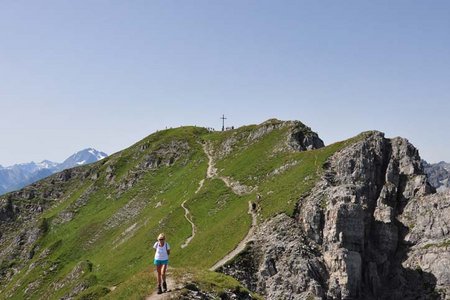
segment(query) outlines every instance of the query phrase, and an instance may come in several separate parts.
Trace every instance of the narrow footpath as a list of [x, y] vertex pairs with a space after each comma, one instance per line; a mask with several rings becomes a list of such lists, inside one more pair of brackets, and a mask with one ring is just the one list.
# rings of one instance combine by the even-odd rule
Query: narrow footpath
[[184, 206], [187, 200], [185, 200], [181, 205], [182, 207], [185, 211], [185, 215], [184, 215], [186, 219], [191, 225], [192, 231], [191, 236], [187, 238], [185, 242], [181, 245], [181, 248], [184, 248], [188, 246], [188, 245], [195, 236], [196, 230], [196, 229], [195, 225], [189, 216], [190, 216], [190, 213], [188, 209]]
[[[192, 230], [191, 236], [187, 238], [185, 242], [181, 245], [181, 248], [186, 248], [195, 236], [196, 231], [196, 227], [191, 218], [190, 217], [190, 212], [186, 207], [185, 205], [187, 200], [185, 200], [181, 205], [185, 212], [185, 217], [187, 221], [191, 224]], [[216, 170], [214, 166], [213, 158], [212, 157], [207, 150], [205, 144], [202, 145], [204, 151], [208, 158], [208, 166], [206, 174], [206, 179], [208, 179], [212, 178], [216, 176]], [[199, 186], [195, 192], [196, 195], [204, 185], [205, 179], [202, 179], [199, 183]]]
[[[233, 180], [229, 177], [222, 176], [218, 176], [213, 157], [210, 152], [211, 152], [206, 142], [203, 146], [204, 152], [208, 158], [208, 166], [206, 174], [206, 179], [218, 178], [222, 180], [226, 186], [232, 190], [235, 194], [240, 196], [242, 195], [251, 193], [255, 188], [248, 187], [239, 183], [239, 182]], [[222, 266], [237, 255], [244, 249], [246, 245], [253, 237], [257, 223], [257, 215], [251, 201], [248, 202], [248, 214], [250, 214], [252, 218], [252, 224], [247, 234], [241, 242], [237, 245], [238, 246], [216, 263], [210, 270], [215, 270]], [[181, 205], [185, 212], [185, 218], [191, 225], [192, 229], [192, 233], [181, 246], [181, 248], [186, 248], [195, 236], [196, 232], [196, 227], [193, 221], [192, 221], [190, 212], [185, 206], [187, 199]], [[203, 186], [205, 179], [203, 179], [199, 182], [199, 186], [195, 193], [199, 192]]]
[[[206, 143], [203, 146], [204, 151], [208, 158], [207, 178], [218, 178], [222, 180], [228, 188], [230, 188], [235, 194], [240, 195], [251, 193], [256, 188], [252, 188], [242, 185], [228, 177], [220, 176], [217, 175], [217, 170], [214, 165], [214, 160]], [[241, 242], [237, 246], [237, 247], [230, 252], [210, 268], [211, 271], [217, 270], [217, 269], [236, 256], [245, 249], [246, 244], [253, 238], [254, 234], [257, 224], [257, 215], [251, 201], [249, 201], [248, 206], [248, 214], [250, 214], [252, 218], [252, 223], [250, 228], [247, 234]]]
[[163, 300], [174, 299], [178, 299], [178, 294], [173, 292], [175, 292], [181, 290], [182, 286], [182, 285], [176, 283], [170, 275], [168, 273], [166, 281], [168, 286], [168, 291], [164, 293], [160, 294], [157, 294], [157, 290], [156, 290], [149, 296], [145, 297], [145, 300]]
[[257, 216], [252, 206], [252, 202], [250, 201], [249, 200], [249, 205], [248, 212], [252, 217], [252, 224], [250, 229], [244, 239], [239, 243], [235, 249], [230, 252], [213, 266], [208, 270], [214, 271], [216, 270], [232, 259], [236, 256], [242, 251], [244, 250], [247, 243], [252, 240], [257, 224]]

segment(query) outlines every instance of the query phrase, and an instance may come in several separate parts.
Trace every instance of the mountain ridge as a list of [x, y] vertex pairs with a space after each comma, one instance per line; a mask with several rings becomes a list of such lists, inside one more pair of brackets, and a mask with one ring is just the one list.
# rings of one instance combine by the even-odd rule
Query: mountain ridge
[[[450, 285], [444, 281], [449, 273], [428, 259], [416, 259], [434, 252], [444, 253], [448, 231], [439, 233], [425, 228], [427, 217], [435, 218], [434, 223], [445, 229], [445, 212], [425, 217], [413, 225], [411, 216], [423, 208], [421, 197], [435, 197], [421, 168], [417, 150], [404, 139], [388, 139], [375, 131], [363, 133], [351, 139], [326, 146], [310, 128], [298, 121], [269, 120], [261, 124], [246, 126], [223, 132], [212, 132], [204, 128], [184, 127], [157, 132], [127, 148], [96, 163], [63, 171], [19, 191], [0, 197], [0, 292], [2, 299], [40, 298], [139, 299], [151, 294], [156, 279], [148, 270], [152, 254], [149, 248], [158, 232], [165, 231], [173, 250], [171, 258], [172, 276], [185, 288], [175, 292], [179, 299], [196, 299], [200, 292], [206, 300], [221, 296], [242, 299], [313, 299], [360, 299], [388, 293], [383, 287], [386, 273], [376, 270], [378, 265], [397, 261], [390, 247], [408, 241], [411, 255], [401, 269], [385, 267], [387, 271], [401, 270], [398, 277], [413, 276], [414, 282], [428, 284], [428, 288], [411, 290], [413, 295], [444, 297]], [[246, 247], [219, 270], [240, 280], [207, 270], [233, 250], [247, 235], [253, 222], [249, 207], [256, 216], [256, 228]], [[273, 235], [285, 242], [281, 248], [260, 237]], [[264, 254], [259, 261], [253, 262], [246, 255], [255, 251]], [[373, 246], [374, 242], [391, 238], [386, 249]], [[367, 261], [372, 267], [358, 271], [358, 261]], [[247, 278], [234, 272], [236, 262], [243, 273], [253, 277]], [[410, 236], [393, 234], [409, 227]], [[292, 259], [284, 260], [280, 253], [294, 253]], [[296, 283], [281, 279], [292, 275]], [[450, 258], [443, 254], [441, 266]], [[183, 247], [192, 234], [195, 225], [195, 236]], [[443, 206], [449, 200], [444, 197], [439, 205]], [[426, 230], [422, 238], [420, 230]]]

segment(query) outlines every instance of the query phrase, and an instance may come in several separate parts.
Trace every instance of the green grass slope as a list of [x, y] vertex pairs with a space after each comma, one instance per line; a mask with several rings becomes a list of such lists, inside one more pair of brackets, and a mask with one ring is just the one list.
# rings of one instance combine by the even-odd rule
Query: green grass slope
[[[293, 214], [297, 201], [307, 194], [321, 174], [324, 162], [334, 153], [354, 141], [354, 139], [334, 144], [320, 149], [300, 152], [293, 151], [285, 146], [292, 128], [279, 121], [272, 121], [270, 130], [263, 130], [266, 125], [248, 126], [225, 132], [210, 132], [203, 128], [184, 127], [157, 132], [132, 146], [97, 163], [79, 169], [87, 175], [82, 178], [70, 179], [62, 185], [60, 200], [55, 202], [39, 216], [40, 235], [33, 246], [34, 255], [28, 260], [17, 262], [22, 269], [0, 288], [0, 299], [55, 299], [72, 296], [82, 299], [141, 299], [153, 291], [155, 283], [152, 264], [153, 252], [152, 246], [158, 233], [165, 232], [172, 249], [171, 261], [172, 275], [180, 279], [187, 274], [208, 289], [217, 290], [236, 287], [238, 283], [229, 277], [206, 270], [232, 250], [246, 235], [251, 225], [251, 218], [247, 213], [249, 201], [258, 201], [260, 222], [280, 213]], [[202, 144], [207, 144], [211, 149], [219, 175], [228, 177], [251, 188], [250, 192], [237, 196], [219, 177], [206, 179], [208, 160]], [[181, 204], [185, 201], [196, 227], [196, 235], [186, 248], [180, 247], [191, 234], [191, 225], [185, 218]], [[49, 178], [37, 184], [37, 189], [50, 189], [55, 179]], [[12, 262], [4, 259], [0, 262], [4, 267]], [[201, 179], [205, 179], [203, 186], [196, 194]], [[38, 197], [28, 201], [48, 201]]]

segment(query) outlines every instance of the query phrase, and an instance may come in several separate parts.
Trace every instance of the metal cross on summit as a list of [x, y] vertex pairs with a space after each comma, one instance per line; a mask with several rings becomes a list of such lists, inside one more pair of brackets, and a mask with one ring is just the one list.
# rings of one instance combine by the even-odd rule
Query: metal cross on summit
[[228, 118], [224, 117], [224, 115], [221, 117], [222, 121], [222, 131], [226, 131], [225, 130], [224, 122], [226, 118], [227, 119]]

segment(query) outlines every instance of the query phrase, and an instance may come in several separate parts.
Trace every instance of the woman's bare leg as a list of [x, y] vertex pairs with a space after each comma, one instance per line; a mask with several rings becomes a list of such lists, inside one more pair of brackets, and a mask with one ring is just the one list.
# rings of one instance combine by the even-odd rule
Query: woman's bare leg
[[162, 268], [162, 275], [163, 285], [162, 283], [163, 292], [166, 292], [167, 290], [166, 277], [167, 265], [163, 265]]
[[161, 281], [162, 281], [161, 279], [162, 275], [161, 273], [163, 265], [158, 265], [156, 266], [157, 268], [157, 278], [158, 286], [161, 286]]
[[165, 282], [166, 280], [166, 276], [167, 266], [169, 265], [162, 265], [162, 281]]

